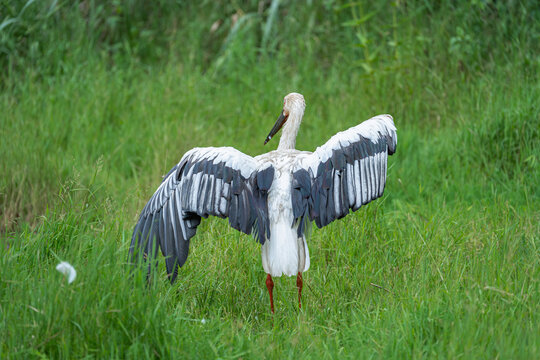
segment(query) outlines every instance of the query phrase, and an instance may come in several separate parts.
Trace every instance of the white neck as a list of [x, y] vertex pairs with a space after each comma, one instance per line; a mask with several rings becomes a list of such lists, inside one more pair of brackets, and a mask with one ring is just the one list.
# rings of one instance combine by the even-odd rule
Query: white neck
[[279, 144], [277, 150], [290, 150], [295, 149], [296, 139], [297, 135], [302, 119], [304, 112], [304, 106], [296, 106], [291, 109], [288, 118], [282, 129], [282, 133]]

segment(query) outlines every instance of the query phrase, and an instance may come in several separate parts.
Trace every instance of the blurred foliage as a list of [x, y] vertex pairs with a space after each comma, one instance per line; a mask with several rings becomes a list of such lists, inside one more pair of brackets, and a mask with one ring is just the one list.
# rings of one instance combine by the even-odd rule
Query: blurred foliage
[[[73, 58], [83, 62], [90, 52], [99, 52], [113, 64], [120, 62], [164, 63], [174, 57], [204, 70], [214, 65], [219, 67], [240, 61], [240, 65], [255, 64], [263, 57], [272, 59], [283, 55], [289, 58], [315, 56], [322, 69], [344, 61], [360, 68], [368, 75], [374, 71], [390, 70], [406, 65], [403, 59], [410, 59], [410, 51], [416, 51], [415, 56], [427, 58], [432, 64], [457, 66], [464, 70], [485, 70], [493, 66], [493, 59], [501, 57], [520, 61], [525, 66], [538, 63], [538, 53], [524, 50], [538, 45], [540, 38], [540, 6], [538, 1], [413, 1], [352, 2], [327, 0], [322, 2], [310, 1], [249, 0], [245, 1], [197, 1], [161, 0], [149, 2], [141, 0], [25, 1], [0, 0], [0, 66], [9, 70], [0, 76], [4, 77], [11, 72], [32, 68], [41, 75], [56, 73]], [[242, 52], [234, 45], [242, 43]]]

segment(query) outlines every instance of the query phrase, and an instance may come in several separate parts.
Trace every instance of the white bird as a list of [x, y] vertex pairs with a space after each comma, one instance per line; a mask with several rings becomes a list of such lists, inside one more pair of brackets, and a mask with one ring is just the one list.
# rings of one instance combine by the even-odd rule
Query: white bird
[[230, 147], [195, 148], [187, 152], [176, 166], [171, 169], [142, 211], [133, 233], [130, 249], [130, 257], [133, 261], [140, 255], [156, 257], [158, 245], [164, 257], [171, 282], [175, 281], [178, 271], [187, 259], [190, 239], [194, 236], [201, 219], [211, 215], [229, 219], [230, 226], [246, 234], [252, 234], [262, 246], [262, 264], [267, 276], [266, 280], [272, 313], [274, 312], [272, 277], [297, 275], [298, 299], [301, 308], [302, 273], [308, 270], [310, 263], [306, 237], [306, 228], [312, 220], [320, 228], [381, 196], [385, 187], [387, 170], [387, 157], [395, 152], [397, 141], [396, 129], [391, 115], [379, 115], [334, 136], [324, 145], [311, 152], [295, 150], [296, 136], [305, 111], [304, 97], [298, 93], [291, 93], [284, 97], [283, 110], [266, 139], [264, 145], [283, 127], [282, 135], [277, 150], [256, 157], [252, 157]]

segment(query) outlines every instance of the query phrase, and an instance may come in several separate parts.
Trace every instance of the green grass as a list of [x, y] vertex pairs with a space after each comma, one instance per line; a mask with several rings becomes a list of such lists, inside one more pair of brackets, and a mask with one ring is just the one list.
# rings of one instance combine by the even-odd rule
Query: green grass
[[[129, 13], [141, 5], [136, 1], [124, 1], [118, 24], [130, 22], [142, 37], [133, 39], [133, 30], [99, 18], [112, 13], [104, 10], [86, 24], [74, 8], [61, 3], [57, 11], [27, 7], [16, 26], [0, 29], [1, 62], [9, 71], [0, 75], [0, 168], [3, 172], [0, 182], [0, 358], [449, 358], [530, 359], [540, 357], [540, 55], [533, 45], [539, 39], [538, 6], [531, 2], [503, 8], [492, 2], [441, 4], [431, 8], [424, 3], [330, 6], [282, 4], [273, 20], [271, 5], [258, 14], [257, 1], [230, 7], [212, 4], [182, 7], [178, 20], [158, 12], [174, 6], [162, 0], [155, 9]], [[126, 254], [136, 217], [165, 174], [190, 147], [231, 145], [253, 156], [277, 148], [277, 141], [261, 146], [280, 109], [282, 97], [293, 90], [303, 93], [308, 104], [296, 147], [311, 151], [333, 134], [381, 112], [393, 114], [398, 131], [398, 151], [390, 159], [385, 196], [323, 229], [314, 229], [309, 244], [312, 268], [304, 274], [303, 309], [297, 309], [295, 278], [275, 279], [276, 314], [271, 317], [258, 244], [251, 238], [229, 228], [225, 219], [204, 220], [192, 242], [189, 258], [173, 287], [167, 281], [162, 260], [149, 287], [142, 272], [131, 277]], [[54, 268], [61, 259], [72, 263], [79, 275], [70, 285]], [[234, 30], [232, 16], [239, 8], [250, 18]], [[207, 31], [218, 18], [224, 22], [210, 38]], [[8, 3], [12, 13], [20, 14], [18, 6]], [[51, 26], [57, 18], [72, 20]]]

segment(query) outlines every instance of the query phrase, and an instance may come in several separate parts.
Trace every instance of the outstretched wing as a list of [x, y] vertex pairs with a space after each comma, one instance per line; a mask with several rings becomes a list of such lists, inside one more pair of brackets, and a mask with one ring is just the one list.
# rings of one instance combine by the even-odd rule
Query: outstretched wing
[[336, 134], [326, 143], [298, 164], [296, 169], [293, 173], [292, 202], [295, 221], [301, 221], [297, 231], [299, 236], [304, 232], [303, 225], [306, 218], [315, 222], [319, 228], [347, 215], [350, 208], [354, 211], [382, 195], [385, 187], [387, 170], [387, 157], [395, 152], [397, 143], [396, 129], [391, 115], [379, 115], [345, 131]]
[[274, 169], [270, 164], [261, 167], [255, 159], [233, 148], [224, 147], [220, 148], [195, 148], [186, 153], [178, 164], [168, 173], [159, 187], [144, 208], [134, 229], [130, 249], [130, 257], [132, 261], [138, 256], [156, 256], [158, 244], [166, 260], [167, 273], [171, 276], [171, 283], [175, 280], [178, 268], [184, 264], [188, 256], [189, 242], [194, 235], [202, 217], [206, 218], [211, 215], [223, 218], [228, 217], [230, 226], [247, 234], [254, 233], [254, 237], [262, 244], [269, 236], [267, 193], [273, 181]]

